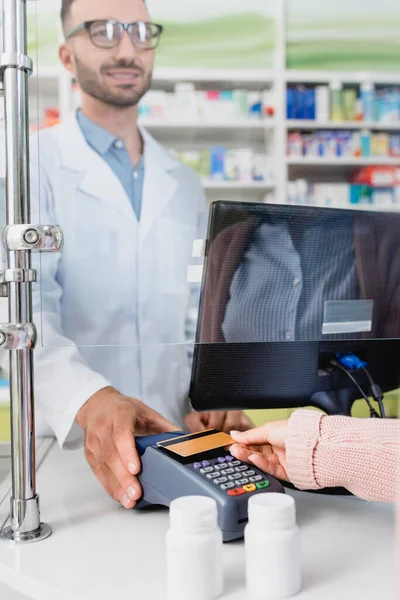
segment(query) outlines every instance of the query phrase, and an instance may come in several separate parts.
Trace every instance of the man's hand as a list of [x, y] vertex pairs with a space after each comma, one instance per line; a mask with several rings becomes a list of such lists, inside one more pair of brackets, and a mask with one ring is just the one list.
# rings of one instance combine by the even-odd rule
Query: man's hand
[[231, 436], [237, 443], [230, 447], [230, 451], [233, 456], [242, 461], [254, 464], [255, 466], [279, 479], [289, 481], [287, 473], [286, 442], [288, 427], [288, 420], [274, 422], [268, 423], [260, 427], [241, 433], [237, 431], [231, 431]]
[[242, 411], [226, 411], [218, 412], [214, 412], [194, 412], [189, 414], [185, 419], [185, 427], [191, 432], [197, 432], [209, 429], [214, 429], [228, 433], [232, 430], [245, 431], [254, 426]]
[[77, 416], [76, 421], [85, 432], [85, 455], [88, 462], [101, 484], [110, 496], [128, 509], [132, 509], [141, 495], [141, 488], [136, 476], [139, 472], [141, 467], [134, 440], [134, 434], [143, 435], [180, 430], [159, 414], [142, 403], [135, 399], [124, 396], [112, 388], [106, 388], [94, 394], [80, 410]]

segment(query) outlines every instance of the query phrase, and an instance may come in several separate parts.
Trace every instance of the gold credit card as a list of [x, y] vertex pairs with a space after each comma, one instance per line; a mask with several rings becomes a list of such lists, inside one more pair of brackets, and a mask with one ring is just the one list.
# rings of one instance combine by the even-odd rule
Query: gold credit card
[[190, 434], [159, 442], [157, 442], [157, 446], [161, 447], [184, 458], [199, 454], [205, 452], [234, 444], [234, 440], [227, 434], [216, 430], [208, 430], [198, 433]]

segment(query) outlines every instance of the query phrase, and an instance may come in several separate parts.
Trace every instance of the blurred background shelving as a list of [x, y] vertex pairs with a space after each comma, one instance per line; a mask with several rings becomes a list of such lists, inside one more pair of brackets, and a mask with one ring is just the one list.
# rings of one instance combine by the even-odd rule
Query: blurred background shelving
[[[213, 22], [207, 13], [207, 24], [214, 27], [214, 36], [220, 36], [220, 43], [210, 44], [201, 20], [190, 18], [194, 8], [187, 8], [187, 21], [192, 37], [182, 36], [185, 18], [170, 22], [160, 0], [154, 0], [148, 5], [155, 18], [165, 23], [167, 33], [160, 46], [151, 90], [140, 103], [140, 124], [172, 152], [198, 172], [209, 202], [219, 199], [244, 201], [314, 203], [342, 207], [360, 205], [375, 209], [399, 209], [400, 161], [400, 76], [394, 67], [395, 36], [393, 28], [400, 16], [393, 0], [393, 14], [385, 15], [386, 25], [373, 19], [362, 32], [357, 31], [356, 4], [364, 7], [365, 17], [375, 9], [356, 0], [348, 11], [344, 28], [340, 6], [328, 11], [314, 0], [267, 0], [262, 10], [217, 0], [213, 9], [217, 15]], [[79, 88], [56, 61], [57, 45], [53, 38], [54, 54], [40, 43], [40, 36], [50, 21], [51, 9], [42, 15], [40, 8], [36, 17], [37, 29], [36, 70], [30, 81], [31, 96], [30, 107], [32, 130], [56, 124], [80, 105]], [[326, 190], [331, 183], [329, 198], [315, 192], [315, 185]], [[60, 0], [46, 0], [48, 6], [58, 11]], [[378, 55], [377, 60], [367, 59], [363, 47]], [[386, 57], [378, 58], [383, 44], [389, 44]], [[353, 44], [355, 32], [360, 41], [359, 51]], [[323, 44], [324, 60], [319, 56]]]

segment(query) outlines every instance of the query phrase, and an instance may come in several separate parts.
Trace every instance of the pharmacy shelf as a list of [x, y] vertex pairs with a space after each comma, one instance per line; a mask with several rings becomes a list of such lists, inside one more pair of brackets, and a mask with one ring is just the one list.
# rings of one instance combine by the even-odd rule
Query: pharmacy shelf
[[276, 186], [274, 182], [255, 182], [230, 181], [220, 181], [208, 179], [202, 179], [202, 184], [205, 191], [233, 190], [253, 191], [260, 192], [266, 192], [274, 190]]
[[285, 81], [288, 83], [296, 83], [311, 84], [315, 83], [328, 84], [337, 81], [339, 82], [358, 85], [364, 82], [370, 82], [378, 84], [390, 84], [395, 85], [400, 84], [400, 76], [399, 72], [360, 72], [362, 71], [353, 72], [306, 70], [285, 70]]
[[400, 123], [359, 122], [351, 121], [336, 122], [324, 121], [319, 122], [315, 120], [286, 120], [286, 128], [289, 130], [321, 130], [325, 129], [332, 130], [365, 130], [388, 131], [400, 131]]
[[[172, 83], [176, 82], [213, 83], [233, 83], [271, 85], [276, 82], [278, 73], [274, 70], [256, 69], [193, 69], [155, 68], [152, 81], [156, 84], [167, 82]], [[315, 83], [328, 84], [335, 81], [351, 84], [360, 84], [367, 81], [378, 84], [400, 84], [400, 74], [396, 72], [359, 72], [304, 70], [285, 70], [283, 79], [288, 83], [298, 83], [311, 84]], [[39, 66], [34, 66], [34, 74], [47, 79], [57, 79], [64, 76], [73, 77], [64, 71], [62, 66]]]
[[274, 70], [258, 69], [191, 69], [155, 68], [153, 76], [153, 83], [172, 82], [205, 82], [228, 83], [233, 82], [255, 84], [273, 84], [276, 79], [276, 74]]
[[355, 166], [393, 166], [400, 167], [400, 158], [384, 157], [358, 158], [320, 157], [322, 158], [312, 157], [286, 157], [286, 163], [290, 166], [318, 166], [333, 167], [346, 166], [350, 167]]
[[[172, 92], [176, 82], [193, 82], [198, 90], [218, 89], [223, 90], [242, 89], [251, 91], [272, 89], [276, 106], [276, 117], [267, 121], [241, 121], [237, 119], [217, 123], [181, 122], [156, 122], [143, 118], [140, 122], [160, 143], [179, 152], [192, 150], [197, 151], [210, 146], [225, 146], [229, 148], [250, 147], [257, 153], [263, 153], [274, 158], [274, 174], [276, 185], [265, 182], [219, 182], [207, 180], [203, 183], [209, 198], [221, 192], [231, 190], [233, 198], [247, 193], [250, 200], [258, 199], [264, 191], [275, 190], [276, 200], [282, 203], [287, 202], [287, 182], [294, 177], [326, 182], [330, 180], [348, 180], [354, 168], [371, 165], [393, 165], [400, 168], [400, 159], [388, 158], [349, 159], [304, 157], [285, 157], [288, 133], [294, 130], [339, 130], [360, 131], [364, 129], [374, 132], [400, 132], [400, 123], [387, 124], [381, 123], [347, 122], [339, 123], [308, 121], [286, 121], [286, 87], [291, 84], [309, 85], [328, 85], [335, 82], [357, 86], [364, 82], [392, 86], [400, 85], [400, 71], [380, 72], [372, 69], [353, 71], [291, 70], [286, 67], [286, 34], [287, 0], [276, 2], [277, 32], [277, 44], [273, 67], [264, 69], [240, 69], [168, 68], [156, 67], [153, 74], [153, 89]], [[71, 76], [59, 64], [47, 65], [39, 63], [37, 73], [43, 81], [39, 86], [31, 85], [33, 105], [39, 92], [41, 102], [32, 114], [40, 113], [42, 106], [59, 106], [61, 118], [65, 118], [75, 104], [71, 88]]]
[[140, 119], [139, 122], [144, 128], [155, 131], [164, 130], [172, 131], [177, 130], [205, 130], [209, 131], [220, 130], [238, 130], [262, 130], [274, 129], [276, 125], [274, 120], [260, 120], [256, 121], [246, 120], [222, 121], [216, 122], [186, 121], [169, 121]]
[[[258, 69], [202, 69], [180, 68], [155, 68], [153, 74], [152, 81], [157, 84], [165, 82], [173, 83], [176, 82], [192, 82], [196, 83], [207, 82], [224, 83], [237, 82], [253, 84], [273, 84], [276, 79], [276, 74], [274, 70]], [[61, 65], [50, 66], [42, 65], [34, 65], [34, 74], [36, 73], [41, 77], [49, 79], [57, 79], [61, 76], [66, 76], [72, 79], [72, 75], [65, 72]]]

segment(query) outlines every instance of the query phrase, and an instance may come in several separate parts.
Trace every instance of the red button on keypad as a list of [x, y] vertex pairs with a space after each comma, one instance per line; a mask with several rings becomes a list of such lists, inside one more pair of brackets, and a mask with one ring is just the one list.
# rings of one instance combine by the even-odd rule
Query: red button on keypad
[[228, 495], [233, 496], [238, 496], [242, 495], [246, 493], [244, 489], [242, 488], [236, 488], [236, 489], [228, 491]]

